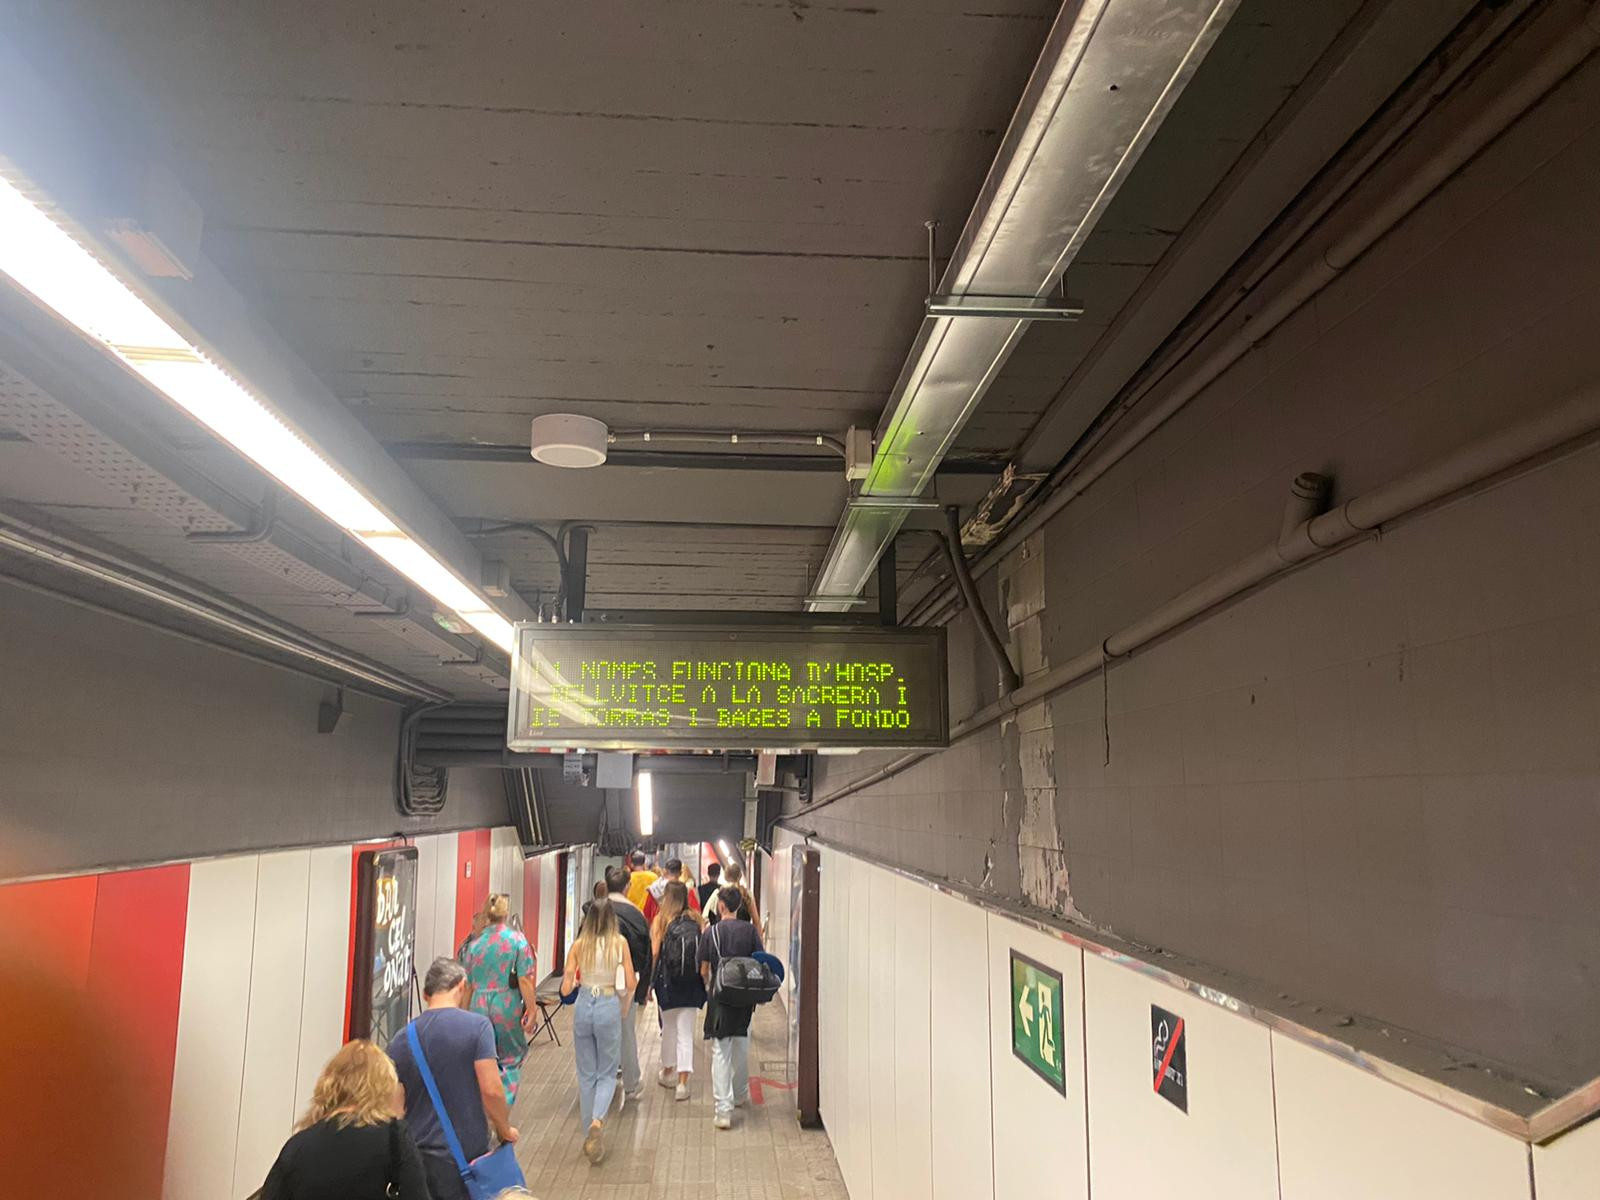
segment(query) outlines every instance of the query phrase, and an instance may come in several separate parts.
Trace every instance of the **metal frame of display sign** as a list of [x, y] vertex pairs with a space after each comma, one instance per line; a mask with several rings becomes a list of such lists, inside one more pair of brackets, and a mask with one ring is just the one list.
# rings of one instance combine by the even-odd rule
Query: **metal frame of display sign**
[[411, 1015], [415, 966], [415, 905], [418, 853], [414, 846], [362, 852], [358, 857], [355, 938], [349, 1021], [350, 1038], [370, 1038], [384, 1045], [401, 1031]]
[[[1066, 1096], [1066, 1053], [1063, 1031], [1065, 1012], [1063, 974], [1016, 950], [1010, 950], [1009, 972], [1012, 1050], [1014, 1055], [1061, 1095]], [[1050, 980], [1049, 996], [1040, 985], [1042, 980]]]
[[507, 748], [520, 753], [567, 749], [688, 749], [943, 748], [949, 741], [946, 634], [942, 626], [904, 629], [854, 626], [672, 626], [568, 624], [525, 622], [517, 624], [507, 728]]

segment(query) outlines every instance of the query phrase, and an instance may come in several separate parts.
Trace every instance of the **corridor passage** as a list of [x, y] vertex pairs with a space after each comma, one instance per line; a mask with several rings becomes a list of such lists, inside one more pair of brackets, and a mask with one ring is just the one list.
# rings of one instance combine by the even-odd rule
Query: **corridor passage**
[[709, 1083], [709, 1048], [698, 1041], [691, 1100], [680, 1102], [653, 1081], [660, 1067], [657, 1013], [653, 1001], [638, 1015], [644, 1095], [618, 1111], [614, 1104], [607, 1126], [607, 1154], [600, 1166], [591, 1166], [581, 1152], [569, 1006], [555, 1019], [560, 1047], [542, 1035], [530, 1051], [513, 1120], [521, 1132], [522, 1162], [530, 1191], [541, 1200], [800, 1200], [846, 1200], [847, 1194], [827, 1134], [800, 1128], [785, 1063], [786, 1016], [780, 1003], [758, 1009], [751, 1031], [752, 1105], [738, 1113], [733, 1130], [714, 1131]]

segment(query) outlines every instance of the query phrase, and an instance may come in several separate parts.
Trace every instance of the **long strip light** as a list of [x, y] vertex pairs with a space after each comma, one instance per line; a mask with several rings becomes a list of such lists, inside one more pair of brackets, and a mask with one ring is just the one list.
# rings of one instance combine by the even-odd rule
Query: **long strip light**
[[636, 781], [639, 829], [642, 838], [651, 838], [654, 833], [653, 785], [651, 772], [639, 772]]
[[368, 548], [507, 653], [513, 648], [513, 625], [452, 570], [390, 520], [343, 475], [241, 383], [175, 329], [135, 293], [43, 204], [32, 198], [0, 160], [0, 271], [76, 328], [105, 346], [144, 380], [316, 510], [363, 542]]

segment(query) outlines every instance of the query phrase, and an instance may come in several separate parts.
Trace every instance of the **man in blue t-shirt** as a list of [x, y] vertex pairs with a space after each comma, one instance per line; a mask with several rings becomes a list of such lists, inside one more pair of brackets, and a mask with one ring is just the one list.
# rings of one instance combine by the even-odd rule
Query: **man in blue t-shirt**
[[[502, 1143], [515, 1143], [520, 1135], [512, 1125], [499, 1073], [493, 1028], [486, 1016], [463, 1009], [467, 990], [466, 970], [455, 959], [440, 957], [430, 965], [424, 981], [425, 1010], [412, 1023], [464, 1156], [469, 1162], [488, 1152], [490, 1127]], [[470, 1200], [414, 1056], [407, 1032], [403, 1029], [387, 1048], [404, 1090], [406, 1123], [420, 1151], [433, 1200]]]

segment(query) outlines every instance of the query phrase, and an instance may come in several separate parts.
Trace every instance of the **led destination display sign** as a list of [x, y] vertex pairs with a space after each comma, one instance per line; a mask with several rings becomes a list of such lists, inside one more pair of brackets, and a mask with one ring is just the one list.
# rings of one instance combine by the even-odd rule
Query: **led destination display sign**
[[873, 747], [938, 747], [948, 744], [945, 637], [943, 629], [616, 626], [524, 623], [518, 624], [507, 742], [514, 752], [579, 747], [605, 749]]

